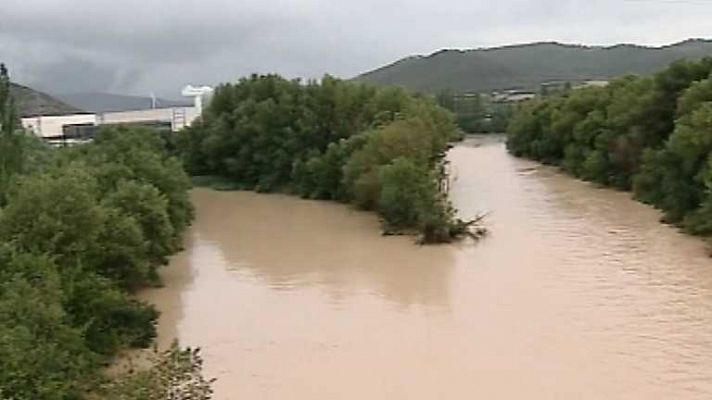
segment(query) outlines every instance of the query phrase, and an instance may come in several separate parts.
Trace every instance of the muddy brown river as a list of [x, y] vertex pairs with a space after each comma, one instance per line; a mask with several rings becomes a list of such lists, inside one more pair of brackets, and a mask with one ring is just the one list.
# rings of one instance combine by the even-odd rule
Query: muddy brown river
[[167, 287], [144, 294], [163, 311], [158, 332], [162, 345], [174, 339], [204, 349], [206, 375], [217, 378], [215, 399], [529, 399], [712, 399], [712, 262], [703, 243], [658, 222], [659, 213], [630, 199], [629, 194], [594, 187], [529, 161], [512, 158], [498, 140], [470, 140], [451, 150], [452, 199], [464, 217], [488, 210], [487, 224], [492, 234], [478, 243], [420, 247], [407, 237], [381, 237], [376, 216], [333, 203], [312, 201], [278, 195], [197, 190], [192, 193], [198, 217], [187, 237], [186, 251], [175, 257], [164, 275]]

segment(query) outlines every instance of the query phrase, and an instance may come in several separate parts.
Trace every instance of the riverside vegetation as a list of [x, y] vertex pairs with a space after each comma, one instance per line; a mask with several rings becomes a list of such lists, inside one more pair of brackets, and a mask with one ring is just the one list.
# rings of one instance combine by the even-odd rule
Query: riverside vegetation
[[712, 231], [712, 57], [697, 61], [681, 61], [652, 76], [630, 76], [614, 81], [607, 87], [574, 90], [565, 94], [534, 100], [519, 108], [508, 129], [508, 148], [514, 155], [527, 157], [558, 166], [575, 176], [601, 184], [632, 191], [637, 199], [655, 206], [664, 212], [664, 221], [681, 225], [688, 233], [709, 236]]
[[207, 399], [206, 381], [197, 378], [201, 365], [198, 352], [174, 347], [158, 357], [155, 366], [139, 374], [120, 378], [108, 384], [101, 370], [119, 350], [131, 347], [146, 347], [152, 343], [158, 313], [152, 306], [135, 300], [131, 295], [135, 290], [158, 283], [156, 268], [181, 247], [181, 234], [192, 220], [193, 212], [188, 196], [190, 182], [177, 159], [170, 156], [159, 136], [154, 131], [132, 128], [104, 129], [92, 144], [72, 148], [52, 149], [20, 130], [10, 93], [7, 70], [0, 64], [0, 336], [0, 399], [27, 400], [59, 400], [93, 398], [92, 392], [105, 399], [164, 399], [168, 393], [183, 393], [169, 398], [178, 399]]
[[412, 94], [400, 88], [374, 88], [325, 76], [320, 82], [287, 80], [275, 75], [254, 75], [233, 84], [219, 86], [201, 121], [178, 135], [176, 146], [190, 174], [214, 181], [213, 177], [219, 177], [222, 186], [266, 192], [289, 192], [307, 198], [339, 201], [353, 204], [362, 209], [376, 211], [382, 218], [385, 233], [420, 233], [422, 243], [447, 242], [464, 235], [480, 236], [485, 232], [482, 228], [469, 229], [479, 221], [463, 221], [456, 218], [454, 210], [447, 197], [447, 180], [444, 156], [450, 142], [461, 136], [449, 112], [437, 106], [431, 98]]

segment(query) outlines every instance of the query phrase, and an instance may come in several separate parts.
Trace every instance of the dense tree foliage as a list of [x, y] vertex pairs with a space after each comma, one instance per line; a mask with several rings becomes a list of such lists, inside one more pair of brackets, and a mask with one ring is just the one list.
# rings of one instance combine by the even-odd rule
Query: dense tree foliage
[[19, 124], [10, 90], [10, 80], [7, 69], [4, 64], [0, 64], [0, 206], [6, 201], [4, 194], [9, 186], [14, 175], [22, 171], [24, 165], [23, 148], [23, 137], [18, 130]]
[[[100, 366], [121, 348], [149, 346], [155, 334], [156, 309], [133, 299], [131, 291], [157, 283], [155, 269], [179, 248], [181, 234], [191, 220], [192, 212], [187, 193], [191, 183], [177, 160], [169, 156], [159, 136], [153, 131], [134, 128], [115, 128], [102, 131], [94, 143], [74, 148], [52, 149], [18, 131], [16, 125], [4, 123], [3, 127], [14, 126], [14, 131], [2, 135], [21, 137], [12, 146], [19, 146], [23, 168], [6, 162], [2, 191], [4, 205], [0, 212], [0, 391], [4, 397], [20, 400], [67, 399], [80, 398], [98, 383]], [[0, 158], [17, 148], [2, 147]]]
[[364, 209], [377, 211], [383, 218], [386, 232], [421, 231], [426, 241], [446, 241], [462, 231], [452, 227], [460, 227], [440, 182], [444, 179], [444, 155], [450, 141], [458, 138], [460, 134], [450, 113], [435, 104], [432, 99], [411, 94], [400, 88], [376, 88], [345, 82], [327, 76], [320, 82], [289, 81], [275, 75], [250, 77], [218, 88], [202, 120], [180, 135], [176, 144], [190, 172], [195, 175], [214, 175], [232, 180], [236, 187], [261, 191], [281, 191], [294, 192], [308, 198], [334, 200], [352, 203]]
[[712, 174], [709, 169], [712, 161], [712, 57], [695, 62], [683, 61], [674, 63], [667, 69], [649, 77], [630, 76], [613, 82], [608, 87], [573, 90], [563, 95], [534, 100], [519, 108], [509, 127], [508, 148], [513, 154], [532, 158], [560, 166], [576, 176], [602, 184], [633, 190], [637, 198], [664, 210], [667, 221], [680, 224], [693, 234], [712, 235]]

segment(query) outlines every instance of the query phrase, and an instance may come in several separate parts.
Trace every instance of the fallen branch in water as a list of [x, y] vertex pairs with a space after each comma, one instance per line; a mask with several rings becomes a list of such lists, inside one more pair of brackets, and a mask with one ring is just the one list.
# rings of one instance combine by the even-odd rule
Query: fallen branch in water
[[467, 221], [458, 218], [455, 222], [455, 230], [452, 232], [454, 237], [463, 236], [468, 236], [474, 240], [478, 240], [485, 236], [488, 232], [486, 227], [482, 226], [481, 223], [490, 213], [486, 213], [475, 216], [475, 218]]
[[449, 243], [460, 239], [464, 237], [469, 237], [475, 240], [479, 240], [487, 234], [487, 228], [480, 224], [489, 213], [481, 214], [470, 220], [456, 219], [446, 227], [440, 228], [429, 226], [424, 227], [420, 236], [417, 241], [420, 244], [426, 244]]

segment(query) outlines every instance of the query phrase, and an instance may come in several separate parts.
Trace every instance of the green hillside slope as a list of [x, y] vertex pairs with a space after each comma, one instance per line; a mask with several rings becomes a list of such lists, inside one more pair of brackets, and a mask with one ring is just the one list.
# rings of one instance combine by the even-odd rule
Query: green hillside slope
[[82, 112], [82, 110], [71, 106], [44, 93], [36, 91], [24, 86], [16, 84], [11, 84], [11, 94], [15, 102], [18, 112], [22, 117], [40, 115], [58, 115], [72, 113]]
[[594, 47], [553, 43], [535, 43], [486, 49], [464, 50], [443, 50], [428, 56], [411, 56], [384, 67], [358, 76], [354, 80], [381, 85], [399, 85], [416, 90], [434, 92], [446, 89], [452, 89], [462, 92], [488, 92], [493, 90], [516, 88], [537, 89], [541, 83], [553, 81], [577, 81], [614, 78], [628, 74], [647, 74], [664, 68], [672, 62], [681, 58], [698, 59], [712, 54], [712, 40], [693, 39], [663, 47], [646, 47], [626, 44], [607, 47]]

